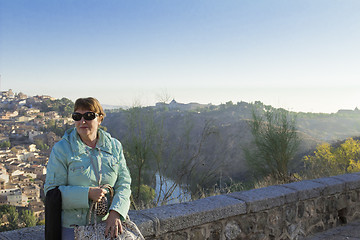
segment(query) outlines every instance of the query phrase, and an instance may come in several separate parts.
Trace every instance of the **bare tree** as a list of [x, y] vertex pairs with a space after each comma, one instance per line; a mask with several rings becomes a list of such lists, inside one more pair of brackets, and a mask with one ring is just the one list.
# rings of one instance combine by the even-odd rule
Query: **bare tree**
[[188, 118], [179, 124], [179, 131], [175, 131], [167, 124], [171, 123], [171, 114], [167, 111], [160, 110], [156, 111], [152, 108], [134, 107], [126, 111], [127, 117], [127, 136], [124, 142], [126, 145], [126, 156], [133, 178], [133, 198], [137, 205], [151, 205], [150, 202], [142, 202], [144, 194], [149, 196], [148, 189], [144, 185], [151, 186], [159, 191], [153, 202], [154, 206], [163, 205], [176, 198], [179, 202], [187, 198], [190, 194], [190, 188], [187, 188], [178, 195], [174, 195], [175, 190], [179, 190], [184, 183], [196, 182], [201, 184], [212, 178], [216, 174], [218, 161], [207, 165], [213, 166], [206, 172], [201, 170], [206, 164], [204, 158], [201, 153], [208, 137], [215, 132], [212, 121], [205, 120], [202, 129], [194, 129], [194, 119]]

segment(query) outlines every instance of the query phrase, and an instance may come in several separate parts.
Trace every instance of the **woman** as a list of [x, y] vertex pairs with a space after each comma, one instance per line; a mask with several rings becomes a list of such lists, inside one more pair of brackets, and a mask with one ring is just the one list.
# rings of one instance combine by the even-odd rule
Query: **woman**
[[73, 225], [84, 225], [88, 224], [87, 214], [88, 214], [91, 201], [99, 201], [105, 196], [106, 192], [98, 186], [105, 184], [110, 184], [114, 190], [114, 195], [109, 213], [104, 218], [98, 217], [97, 221], [106, 220], [106, 226], [105, 235], [109, 235], [115, 237], [122, 232], [122, 226], [121, 221], [125, 221], [130, 205], [130, 186], [131, 180], [130, 176], [123, 153], [122, 146], [120, 142], [101, 129], [99, 127], [105, 116], [105, 112], [96, 98], [80, 98], [76, 100], [72, 117], [75, 122], [75, 128], [66, 131], [62, 139], [54, 145], [49, 160], [47, 167], [47, 174], [44, 186], [45, 195], [50, 190], [58, 186], [62, 197], [62, 239], [74, 239]]

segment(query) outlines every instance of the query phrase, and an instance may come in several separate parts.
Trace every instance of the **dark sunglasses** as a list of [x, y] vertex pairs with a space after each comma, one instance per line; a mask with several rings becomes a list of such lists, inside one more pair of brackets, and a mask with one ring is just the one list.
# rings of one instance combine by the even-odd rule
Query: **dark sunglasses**
[[76, 121], [80, 121], [83, 116], [85, 120], [94, 120], [97, 116], [98, 118], [99, 114], [92, 112], [87, 112], [83, 114], [76, 112], [75, 111], [72, 115], [73, 120]]

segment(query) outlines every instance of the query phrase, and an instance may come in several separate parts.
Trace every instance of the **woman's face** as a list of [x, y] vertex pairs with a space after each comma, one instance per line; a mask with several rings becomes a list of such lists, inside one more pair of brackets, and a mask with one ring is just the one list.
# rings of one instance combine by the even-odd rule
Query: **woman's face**
[[[75, 121], [75, 126], [78, 133], [82, 139], [86, 138], [85, 139], [89, 138], [92, 140], [97, 137], [97, 133], [100, 123], [99, 117], [95, 117], [95, 119], [91, 120], [85, 120], [83, 116], [80, 121]], [[83, 114], [87, 112], [91, 112], [90, 110], [86, 109], [77, 109], [75, 112]]]

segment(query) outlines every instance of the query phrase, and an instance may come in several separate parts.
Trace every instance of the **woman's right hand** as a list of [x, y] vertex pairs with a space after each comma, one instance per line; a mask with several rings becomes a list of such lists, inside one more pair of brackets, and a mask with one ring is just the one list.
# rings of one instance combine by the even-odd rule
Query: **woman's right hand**
[[104, 197], [107, 192], [106, 191], [106, 190], [99, 187], [90, 187], [89, 190], [88, 194], [88, 198], [95, 202], [96, 202], [100, 201], [102, 197]]

